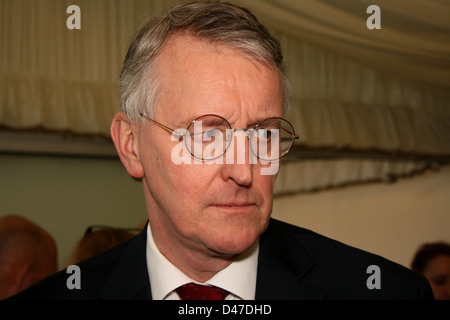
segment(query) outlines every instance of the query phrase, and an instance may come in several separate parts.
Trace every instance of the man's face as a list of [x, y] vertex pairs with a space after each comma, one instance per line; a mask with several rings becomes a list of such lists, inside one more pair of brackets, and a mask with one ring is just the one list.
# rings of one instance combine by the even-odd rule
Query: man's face
[[[139, 157], [144, 171], [143, 182], [151, 228], [156, 242], [173, 243], [209, 254], [234, 255], [242, 252], [252, 245], [267, 226], [272, 208], [272, 197], [275, 175], [261, 175], [261, 168], [266, 164], [250, 164], [248, 159], [248, 138], [245, 152], [246, 164], [234, 164], [224, 160], [222, 164], [206, 161], [201, 164], [174, 164], [171, 158], [172, 149], [178, 142], [171, 141], [171, 134], [151, 122], [145, 122], [138, 126], [137, 139]], [[173, 129], [184, 128], [194, 119], [204, 114], [217, 114], [227, 119], [233, 128], [245, 128], [266, 118], [282, 116], [283, 92], [282, 81], [279, 72], [252, 61], [227, 47], [214, 45], [185, 36], [173, 36], [161, 54], [157, 69], [163, 86], [153, 119]]]

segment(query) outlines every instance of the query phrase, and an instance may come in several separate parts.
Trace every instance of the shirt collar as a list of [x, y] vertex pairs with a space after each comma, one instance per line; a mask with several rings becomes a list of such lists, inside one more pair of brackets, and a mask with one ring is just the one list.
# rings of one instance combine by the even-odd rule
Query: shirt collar
[[[214, 285], [224, 289], [241, 299], [248, 300], [255, 300], [257, 265], [259, 246], [258, 242], [243, 253], [232, 263], [226, 268], [218, 272], [204, 284]], [[196, 282], [183, 273], [166, 258], [161, 253], [154, 242], [149, 223], [147, 226], [147, 247], [146, 252], [148, 272], [151, 285], [152, 296], [154, 300], [162, 300], [174, 290], [185, 283]]]

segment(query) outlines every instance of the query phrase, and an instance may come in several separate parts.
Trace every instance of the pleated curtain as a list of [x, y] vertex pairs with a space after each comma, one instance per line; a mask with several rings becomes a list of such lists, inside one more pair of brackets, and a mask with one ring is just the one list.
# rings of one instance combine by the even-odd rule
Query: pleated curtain
[[[369, 30], [366, 25], [368, 2], [357, 0], [338, 1], [324, 0], [241, 0], [232, 2], [248, 7], [279, 39], [282, 45], [292, 87], [291, 109], [288, 116], [301, 138], [295, 146], [293, 152], [282, 165], [275, 190], [276, 194], [301, 192], [367, 181], [382, 181], [439, 166], [442, 162], [417, 160], [417, 156], [448, 159], [450, 155], [450, 11], [450, 2], [443, 0], [425, 0], [377, 1], [381, 11], [381, 30]], [[150, 18], [161, 14], [179, 1], [155, 0], [0, 0], [0, 128], [19, 130], [39, 130], [109, 137], [109, 126], [114, 113], [120, 110], [118, 87], [118, 78], [127, 47], [133, 33]], [[358, 151], [360, 157], [302, 158], [302, 150], [331, 150], [337, 155], [344, 150]], [[72, 3], [80, 7], [81, 29], [68, 29], [66, 23], [71, 14], [66, 11]], [[370, 153], [411, 155], [400, 160], [364, 158], [364, 152]]]

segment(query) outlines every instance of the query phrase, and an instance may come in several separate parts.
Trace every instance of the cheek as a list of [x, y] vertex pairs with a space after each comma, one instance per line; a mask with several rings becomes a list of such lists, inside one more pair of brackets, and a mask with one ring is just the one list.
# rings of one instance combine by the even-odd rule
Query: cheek
[[172, 203], [172, 206], [178, 206], [177, 209], [194, 214], [202, 208], [202, 200], [213, 184], [214, 178], [217, 174], [213, 167], [201, 165], [193, 165], [184, 164], [176, 165], [170, 162], [170, 163], [165, 162], [163, 163], [159, 163], [160, 176], [159, 178], [160, 186], [155, 186], [160, 188], [164, 186], [165, 192]]
[[199, 171], [192, 168], [187, 168], [186, 165], [174, 166], [169, 174], [170, 178], [171, 189], [178, 200], [184, 199], [184, 205], [198, 200], [201, 196], [208, 188], [208, 178], [204, 171]]
[[254, 182], [255, 188], [259, 189], [258, 190], [259, 195], [260, 194], [265, 206], [272, 206], [272, 202], [274, 185], [276, 177], [276, 175], [255, 175], [254, 178]]

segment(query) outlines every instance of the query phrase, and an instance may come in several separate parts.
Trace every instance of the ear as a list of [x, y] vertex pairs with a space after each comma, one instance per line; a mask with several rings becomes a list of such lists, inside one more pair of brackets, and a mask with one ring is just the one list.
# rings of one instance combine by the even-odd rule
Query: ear
[[144, 175], [144, 171], [139, 156], [137, 139], [133, 130], [134, 123], [124, 113], [120, 112], [114, 116], [110, 130], [111, 136], [121, 161], [125, 167], [130, 176], [134, 178], [142, 178]]

